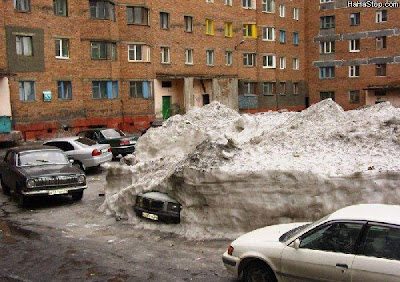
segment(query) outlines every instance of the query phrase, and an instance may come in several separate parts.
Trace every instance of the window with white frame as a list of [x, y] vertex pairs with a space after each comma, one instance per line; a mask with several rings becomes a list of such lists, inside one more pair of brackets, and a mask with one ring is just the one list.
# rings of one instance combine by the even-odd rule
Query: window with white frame
[[150, 46], [143, 44], [131, 44], [129, 45], [128, 46], [128, 61], [131, 62], [150, 62]]
[[67, 59], [69, 58], [69, 39], [57, 39], [55, 40], [56, 48], [56, 58]]
[[33, 81], [19, 81], [19, 95], [20, 101], [35, 101], [35, 82]]
[[214, 0], [206, 0], [206, 3], [214, 3]]
[[232, 51], [225, 51], [225, 65], [227, 66], [231, 66], [233, 62], [233, 58]]
[[161, 63], [165, 64], [169, 64], [170, 62], [170, 47], [161, 47]]
[[118, 81], [92, 81], [92, 98], [95, 99], [115, 99], [119, 97], [119, 92]]
[[295, 20], [299, 20], [299, 9], [298, 7], [294, 7], [293, 10], [293, 19]]
[[360, 67], [359, 65], [355, 65], [353, 66], [349, 66], [349, 77], [359, 77], [360, 75]]
[[263, 94], [266, 95], [275, 95], [276, 93], [276, 82], [264, 82], [263, 85]]
[[360, 39], [354, 39], [349, 41], [349, 51], [352, 52], [360, 52]]
[[127, 7], [127, 22], [130, 24], [144, 25], [148, 25], [149, 23], [149, 9], [145, 7], [135, 6], [133, 7]]
[[193, 63], [193, 49], [185, 49], [185, 64], [187, 64], [192, 65]]
[[72, 100], [72, 82], [70, 81], [59, 81], [57, 82], [58, 92], [58, 99], [61, 100]]
[[335, 76], [335, 67], [331, 66], [329, 67], [320, 67], [319, 70], [319, 78], [321, 79], [325, 79], [334, 78]]
[[285, 6], [284, 4], [280, 4], [279, 7], [279, 16], [281, 17], [285, 17]]
[[250, 9], [255, 8], [255, 0], [242, 0], [242, 7], [248, 9]]
[[253, 82], [243, 82], [243, 94], [246, 95], [255, 95], [257, 94], [256, 90], [257, 86], [257, 83]]
[[299, 59], [295, 57], [293, 59], [293, 70], [299, 70]]
[[208, 66], [212, 66], [214, 65], [215, 57], [215, 51], [213, 50], [206, 50], [206, 65]]
[[152, 85], [151, 81], [130, 81], [129, 85], [130, 89], [130, 97], [133, 98], [140, 98], [147, 99], [152, 98]]
[[320, 42], [320, 53], [323, 54], [327, 54], [334, 53], [335, 51], [335, 41], [323, 41], [325, 42]]
[[268, 13], [274, 13], [275, 11], [275, 0], [263, 0], [262, 3], [262, 11]]
[[187, 32], [192, 32], [193, 30], [193, 17], [191, 16], [184, 16], [185, 30]]
[[376, 11], [376, 23], [380, 23], [388, 21], [387, 20], [387, 10], [378, 10], [380, 11]]
[[224, 4], [228, 6], [232, 6], [232, 0], [225, 0], [224, 3]]
[[275, 41], [275, 28], [273, 27], [263, 27], [262, 30], [262, 39], [265, 41]]
[[20, 11], [29, 12], [30, 10], [30, 0], [14, 0], [14, 8]]
[[286, 69], [286, 57], [282, 56], [284, 57], [280, 57], [279, 60], [279, 69]]
[[32, 40], [32, 36], [23, 36], [17, 35], [16, 38], [16, 51], [17, 55], [26, 56], [33, 56]]
[[252, 67], [256, 66], [256, 53], [244, 53], [243, 56], [243, 65], [247, 67]]
[[267, 55], [263, 55], [263, 68], [276, 68], [276, 56], [273, 54], [265, 54]]

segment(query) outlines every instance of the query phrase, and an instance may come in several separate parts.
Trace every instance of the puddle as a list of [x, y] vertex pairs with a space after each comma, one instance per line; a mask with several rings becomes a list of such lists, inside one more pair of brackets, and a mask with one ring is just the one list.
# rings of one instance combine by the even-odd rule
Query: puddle
[[37, 233], [30, 230], [28, 230], [4, 220], [0, 220], [0, 237], [3, 242], [10, 243], [15, 243], [19, 241], [18, 238], [36, 239], [40, 239], [40, 235]]

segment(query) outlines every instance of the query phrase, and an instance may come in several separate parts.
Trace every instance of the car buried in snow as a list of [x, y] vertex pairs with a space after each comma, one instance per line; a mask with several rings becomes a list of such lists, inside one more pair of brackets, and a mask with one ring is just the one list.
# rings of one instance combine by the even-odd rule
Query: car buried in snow
[[59, 149], [49, 146], [24, 146], [12, 148], [7, 151], [3, 162], [0, 162], [0, 174], [2, 190], [6, 194], [12, 193], [16, 195], [20, 206], [24, 206], [32, 199], [39, 196], [71, 195], [74, 200], [80, 200], [83, 196], [84, 189], [87, 188], [85, 173], [72, 165], [64, 153]]
[[400, 281], [400, 205], [383, 205], [365, 204], [346, 207], [335, 212], [313, 223], [299, 223], [283, 224], [265, 227], [246, 234], [235, 240], [223, 255], [222, 259], [227, 270], [244, 281]]
[[157, 192], [148, 192], [141, 194], [137, 195], [134, 210], [137, 216], [155, 221], [161, 221], [171, 223], [180, 223], [180, 217], [181, 205], [174, 199], [169, 196], [165, 193]]

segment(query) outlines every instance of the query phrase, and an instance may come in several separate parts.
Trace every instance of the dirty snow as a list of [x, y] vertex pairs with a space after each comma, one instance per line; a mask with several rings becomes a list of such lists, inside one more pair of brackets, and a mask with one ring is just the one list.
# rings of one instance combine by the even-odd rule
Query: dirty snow
[[[344, 206], [359, 203], [400, 203], [400, 192], [397, 188], [400, 182], [400, 109], [392, 107], [389, 103], [383, 103], [370, 107], [346, 112], [329, 98], [301, 112], [271, 112], [254, 115], [241, 115], [217, 102], [189, 111], [185, 116], [177, 115], [167, 120], [162, 127], [150, 129], [137, 143], [135, 155], [128, 156], [118, 165], [108, 165], [105, 201], [100, 209], [110, 215], [128, 218], [137, 228], [150, 228], [176, 232], [191, 238], [232, 238], [242, 233], [265, 225], [296, 221], [313, 220]], [[132, 210], [136, 195], [141, 191], [165, 191], [183, 205], [181, 225], [176, 226], [158, 224], [138, 219]]]

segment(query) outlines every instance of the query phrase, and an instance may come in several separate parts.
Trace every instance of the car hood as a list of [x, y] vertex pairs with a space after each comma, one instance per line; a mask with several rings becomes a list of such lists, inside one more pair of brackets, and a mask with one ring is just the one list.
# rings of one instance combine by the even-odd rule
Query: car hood
[[302, 225], [307, 224], [307, 222], [303, 222], [301, 223], [296, 223], [282, 224], [269, 226], [259, 229], [253, 231], [245, 234], [236, 239], [233, 243], [248, 242], [278, 242], [280, 237], [283, 234], [293, 229]]
[[83, 174], [83, 172], [77, 168], [72, 166], [68, 164], [64, 165], [46, 165], [36, 166], [22, 167], [18, 168], [27, 176], [32, 177], [46, 176], [53, 175], [57, 175], [78, 174]]

